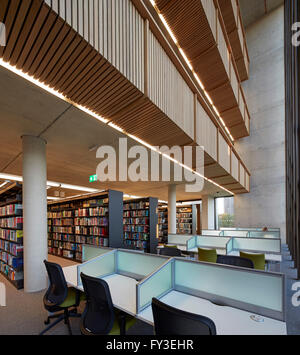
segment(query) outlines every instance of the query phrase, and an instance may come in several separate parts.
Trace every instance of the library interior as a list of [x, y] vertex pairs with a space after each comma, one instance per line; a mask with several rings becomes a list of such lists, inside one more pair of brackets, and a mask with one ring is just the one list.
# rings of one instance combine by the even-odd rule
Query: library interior
[[300, 220], [298, 135], [299, 93], [298, 48], [291, 39], [296, 34], [292, 26], [300, 17], [297, 1], [267, 0], [0, 0], [0, 335], [134, 335], [171, 336], [206, 335], [300, 335], [300, 303], [298, 297], [300, 270]]

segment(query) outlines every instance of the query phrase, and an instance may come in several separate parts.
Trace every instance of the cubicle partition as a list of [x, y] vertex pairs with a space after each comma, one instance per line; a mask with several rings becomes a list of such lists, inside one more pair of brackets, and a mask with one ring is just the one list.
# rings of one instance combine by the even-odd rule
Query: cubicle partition
[[169, 234], [168, 237], [168, 244], [171, 245], [185, 246], [188, 240], [191, 239], [192, 235], [183, 235], [173, 234]]
[[90, 245], [83, 245], [82, 248], [82, 262], [85, 262], [90, 260], [94, 258], [104, 254], [108, 252], [114, 250], [110, 248], [99, 247]]
[[185, 305], [192, 300], [190, 296], [202, 299], [207, 300], [220, 307], [231, 307], [250, 312], [281, 321], [285, 321], [285, 312], [284, 308], [285, 302], [285, 279], [284, 275], [275, 273], [269, 273], [254, 270], [222, 265], [206, 263], [176, 258], [174, 258], [151, 275], [137, 285], [137, 314], [143, 312], [147, 307], [151, 307], [151, 301], [153, 297], [160, 299], [164, 303], [164, 297], [173, 293], [179, 297], [179, 293], [185, 296]]
[[224, 229], [221, 233], [220, 231], [220, 236], [227, 237], [245, 237], [243, 238], [249, 237], [249, 232], [247, 231], [238, 231], [234, 230], [228, 231], [229, 230], [224, 231]]
[[206, 236], [219, 236], [221, 235], [221, 231], [219, 230], [202, 230], [202, 231], [201, 235]]
[[187, 251], [190, 252], [198, 252], [198, 248], [206, 248], [217, 249], [220, 253], [224, 252], [225, 255], [227, 248], [227, 244], [232, 239], [228, 237], [210, 236], [196, 236], [192, 238], [187, 242]]
[[134, 251], [124, 250], [119, 249], [109, 251], [80, 265], [77, 266], [77, 285], [80, 286], [82, 285], [80, 274], [83, 273], [90, 276], [100, 278], [108, 277], [108, 276], [116, 274], [132, 278], [139, 281], [151, 274], [170, 259], [168, 257], [157, 255], [146, 254]]
[[237, 238], [232, 238], [232, 242], [227, 245], [227, 254], [229, 255], [234, 252], [239, 251], [259, 253], [270, 254], [281, 254], [281, 240], [273, 238], [274, 239], [266, 238], [267, 239], [259, 238], [239, 238], [235, 237]]
[[252, 238], [267, 238], [276, 239], [280, 239], [280, 232], [278, 231], [269, 231], [265, 232], [261, 231], [249, 231], [249, 237]]

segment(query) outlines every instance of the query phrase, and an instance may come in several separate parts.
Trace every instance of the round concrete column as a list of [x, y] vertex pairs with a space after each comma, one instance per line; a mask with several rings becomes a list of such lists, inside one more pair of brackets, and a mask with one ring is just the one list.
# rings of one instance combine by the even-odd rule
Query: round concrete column
[[177, 225], [176, 227], [177, 222], [177, 218], [176, 213], [177, 212], [176, 207], [177, 200], [176, 199], [176, 185], [169, 185], [168, 192], [168, 224], [169, 234], [176, 234], [177, 230]]
[[47, 175], [46, 152], [46, 142], [40, 138], [32, 136], [22, 136], [23, 154], [23, 211], [24, 223], [23, 227], [24, 239], [24, 288], [26, 293], [37, 292], [46, 288], [47, 284], [47, 279], [45, 267], [43, 261], [48, 258], [47, 243]]

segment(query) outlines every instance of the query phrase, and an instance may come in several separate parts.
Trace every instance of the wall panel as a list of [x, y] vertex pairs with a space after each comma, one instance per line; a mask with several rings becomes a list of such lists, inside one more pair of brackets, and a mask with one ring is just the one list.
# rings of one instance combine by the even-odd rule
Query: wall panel
[[232, 174], [231, 174], [234, 178], [235, 179], [238, 181], [239, 181], [239, 162], [234, 152], [230, 153], [233, 155], [231, 155], [232, 163]]
[[229, 174], [230, 172], [230, 159], [231, 151], [229, 146], [221, 134], [219, 132], [219, 163]]

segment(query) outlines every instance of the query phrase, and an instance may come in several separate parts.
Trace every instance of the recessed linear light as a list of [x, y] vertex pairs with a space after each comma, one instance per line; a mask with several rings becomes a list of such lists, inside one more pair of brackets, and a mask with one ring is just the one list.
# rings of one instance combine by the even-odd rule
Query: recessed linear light
[[6, 181], [4, 183], [0, 184], [0, 188], [1, 188], [5, 186], [10, 182]]
[[[81, 186], [67, 184], [49, 181], [47, 181], [47, 189], [51, 188], [52, 187], [67, 189], [71, 190], [87, 192], [93, 193], [102, 192], [98, 190]], [[19, 182], [23, 182], [23, 178], [20, 176], [12, 175], [1, 173], [0, 174], [0, 179], [5, 179]]]
[[[106, 119], [98, 115], [94, 112], [83, 106], [75, 103], [68, 99], [57, 91], [53, 89], [36, 79], [13, 66], [6, 62], [0, 57], [0, 65], [8, 70], [9, 70], [32, 83], [51, 94], [71, 104], [75, 107], [91, 116], [115, 129], [115, 125], [111, 123]], [[94, 192], [98, 192], [98, 190], [91, 189], [77, 186], [62, 184], [52, 182], [48, 182], [48, 185], [52, 187], [58, 187], [82, 191]], [[161, 154], [155, 147], [145, 142], [141, 139], [133, 135], [124, 132], [124, 134], [148, 148]], [[213, 181], [194, 171], [190, 168], [180, 163], [181, 166], [186, 169], [191, 171], [201, 177], [224, 190], [225, 191], [233, 194], [232, 192], [221, 186], [217, 184]], [[15, 176], [11, 179], [9, 174], [7, 179], [17, 181], [22, 182], [24, 178]], [[172, 160], [172, 157], [166, 156], [168, 159]], [[1, 173], [0, 176], [1, 179]]]

